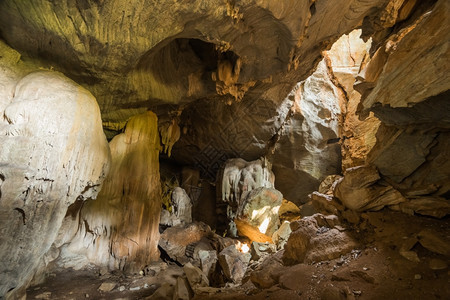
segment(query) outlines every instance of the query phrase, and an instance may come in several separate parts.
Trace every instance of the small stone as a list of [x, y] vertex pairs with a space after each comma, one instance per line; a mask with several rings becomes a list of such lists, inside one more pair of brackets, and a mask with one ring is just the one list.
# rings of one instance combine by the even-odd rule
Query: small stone
[[89, 298], [89, 294], [85, 294], [85, 298]]
[[419, 274], [415, 274], [414, 277], [414, 279], [419, 280], [423, 277]]
[[146, 282], [144, 285], [145, 290], [146, 289], [150, 287], [149, 286]]
[[412, 251], [400, 251], [399, 254], [408, 260], [414, 262], [420, 262], [420, 260], [416, 252]]
[[35, 299], [42, 299], [46, 300], [47, 299], [51, 299], [51, 292], [45, 292], [43, 293], [36, 296], [35, 295]]
[[354, 295], [358, 295], [358, 296], [362, 294], [362, 292], [358, 290], [354, 290], [352, 291]]
[[366, 271], [369, 269], [367, 267], [363, 267], [363, 270]]
[[122, 291], [120, 292], [125, 291], [126, 287], [125, 289], [125, 286], [120, 286], [119, 289], [119, 291]]
[[431, 259], [429, 263], [429, 265], [430, 269], [435, 270], [443, 270], [447, 268], [448, 267], [446, 262], [442, 260], [438, 259]]
[[144, 271], [141, 270], [139, 273], [142, 277], [144, 275]]
[[137, 291], [141, 289], [141, 287], [139, 286], [135, 287], [130, 288], [130, 291]]
[[104, 292], [109, 292], [114, 289], [114, 288], [116, 285], [115, 283], [105, 282], [103, 283], [102, 283], [98, 289], [99, 291]]

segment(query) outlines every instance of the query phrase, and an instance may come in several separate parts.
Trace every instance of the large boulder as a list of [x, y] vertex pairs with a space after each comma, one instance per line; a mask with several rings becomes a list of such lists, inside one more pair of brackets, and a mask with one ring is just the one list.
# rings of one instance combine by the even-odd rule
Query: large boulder
[[346, 231], [342, 231], [341, 227], [334, 227], [337, 225], [335, 216], [325, 216], [318, 214], [312, 216], [303, 218], [301, 220], [291, 223], [292, 232], [284, 248], [283, 261], [285, 264], [290, 265], [306, 262], [315, 262], [333, 259], [349, 252], [358, 245], [352, 236]]
[[247, 270], [248, 264], [251, 258], [251, 253], [243, 253], [237, 250], [236, 245], [232, 245], [222, 250], [219, 254], [218, 260], [226, 278], [234, 283], [240, 283], [244, 277]]
[[347, 169], [342, 180], [337, 183], [334, 194], [347, 208], [357, 211], [372, 210], [378, 210], [388, 205], [395, 205], [406, 201], [402, 194], [388, 184], [380, 181], [380, 176], [376, 168], [372, 166], [360, 166]]
[[68, 207], [78, 199], [83, 200], [96, 197], [109, 168], [110, 154], [108, 146], [101, 124], [100, 112], [95, 99], [89, 92], [64, 76], [60, 73], [49, 71], [40, 71], [29, 74], [17, 82], [10, 104], [5, 107], [4, 116], [7, 122], [0, 125], [0, 134], [2, 142], [0, 149], [0, 269], [0, 298], [9, 290], [13, 293], [28, 283], [35, 272], [41, 259], [55, 241]]
[[244, 221], [258, 229], [262, 233], [271, 236], [278, 229], [280, 222], [278, 213], [283, 200], [283, 196], [278, 190], [261, 187], [253, 190], [248, 194], [245, 200], [241, 211], [238, 212], [237, 218]]

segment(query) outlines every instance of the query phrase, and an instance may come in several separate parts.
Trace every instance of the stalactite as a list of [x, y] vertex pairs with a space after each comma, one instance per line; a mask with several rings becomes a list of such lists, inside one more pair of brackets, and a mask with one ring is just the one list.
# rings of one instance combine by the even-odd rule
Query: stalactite
[[180, 139], [181, 133], [180, 127], [179, 127], [177, 119], [173, 119], [169, 122], [166, 122], [161, 125], [159, 129], [159, 130], [161, 137], [161, 142], [163, 145], [163, 152], [167, 154], [170, 158], [173, 145]]

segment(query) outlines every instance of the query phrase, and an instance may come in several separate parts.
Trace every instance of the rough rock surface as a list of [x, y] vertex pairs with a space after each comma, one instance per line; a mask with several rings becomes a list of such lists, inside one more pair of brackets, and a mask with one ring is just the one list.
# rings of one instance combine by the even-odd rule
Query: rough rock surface
[[261, 187], [253, 190], [248, 194], [245, 200], [241, 211], [237, 213], [237, 218], [244, 221], [258, 229], [262, 233], [271, 236], [279, 228], [279, 217], [278, 212], [282, 202], [283, 196], [278, 190]]
[[[110, 143], [112, 162], [111, 169], [97, 200], [88, 202], [81, 208], [78, 230], [76, 235], [67, 247], [68, 252], [87, 257], [88, 262], [114, 269], [121, 269], [132, 272], [139, 272], [149, 263], [159, 258], [158, 244], [159, 236], [159, 221], [161, 206], [161, 191], [159, 171], [159, 135], [157, 129], [157, 116], [150, 111], [133, 117], [128, 122], [124, 133], [116, 136]], [[62, 239], [56, 242], [60, 245], [70, 241]]]
[[8, 291], [13, 292], [29, 282], [36, 271], [39, 263], [54, 241], [69, 206], [77, 200], [95, 198], [108, 169], [110, 157], [109, 150], [101, 125], [100, 112], [94, 97], [86, 90], [57, 72], [41, 71], [29, 74], [17, 82], [9, 104], [5, 108], [4, 115], [6, 122], [0, 125], [1, 146], [0, 151], [0, 269], [0, 298]]
[[[368, 3], [361, 0], [326, 1], [315, 3], [308, 1], [288, 1], [281, 4], [266, 0], [251, 1], [245, 0], [238, 3], [232, 1], [174, 2], [136, 3], [132, 5], [125, 2], [74, 2], [58, 4], [45, 1], [22, 2], [2, 1], [0, 8], [0, 26], [4, 39], [15, 48], [33, 55], [42, 55], [57, 68], [65, 71], [91, 90], [98, 99], [107, 122], [114, 127], [141, 108], [146, 108], [150, 105], [180, 103], [215, 95], [225, 94], [223, 98], [241, 98], [246, 90], [270, 100], [274, 94], [287, 94], [295, 83], [307, 77], [320, 56], [320, 51], [341, 35], [359, 25], [365, 17], [385, 5], [387, 1], [379, 0]], [[327, 20], [328, 26], [324, 26], [323, 20]]]
[[334, 194], [347, 208], [357, 211], [372, 210], [378, 210], [387, 205], [395, 205], [406, 201], [403, 195], [398, 191], [388, 184], [380, 181], [380, 176], [376, 168], [372, 166], [359, 166], [357, 167], [347, 169], [342, 180], [337, 183]]
[[446, 71], [449, 67], [448, 51], [449, 29], [448, 14], [450, 7], [449, 1], [438, 1], [434, 3], [420, 3], [415, 17], [401, 26], [390, 35], [381, 40], [373, 50], [374, 54], [358, 76], [359, 83], [355, 87], [362, 92], [361, 108], [366, 112], [371, 109], [382, 123], [376, 134], [376, 143], [368, 155], [367, 162], [377, 167], [382, 177], [408, 198], [427, 196], [448, 198], [450, 187], [448, 180], [444, 179], [450, 176], [448, 144], [448, 135], [450, 106], [448, 102], [449, 76]]
[[182, 263], [187, 263], [188, 259], [186, 256], [186, 246], [193, 244], [198, 243], [202, 238], [212, 234], [211, 229], [207, 225], [200, 223], [190, 223], [192, 224], [174, 226], [167, 229], [162, 233], [159, 242], [159, 246], [166, 252], [169, 257]]
[[330, 50], [326, 52], [326, 57], [329, 61], [330, 66], [335, 84], [341, 89], [346, 99], [343, 111], [343, 122], [341, 132], [342, 169], [344, 170], [348, 168], [366, 164], [367, 155], [377, 141], [375, 135], [381, 122], [371, 112], [365, 120], [360, 120], [357, 113], [359, 104], [361, 99], [361, 94], [353, 88], [357, 75], [368, 59], [371, 41], [364, 42], [360, 37], [362, 30], [355, 30], [347, 35], [344, 35], [334, 43]]
[[235, 283], [239, 283], [243, 279], [248, 266], [248, 264], [251, 258], [251, 253], [243, 253], [238, 251], [234, 245], [232, 245], [220, 251], [218, 258], [219, 262], [226, 277], [228, 279]]
[[357, 242], [345, 231], [341, 231], [335, 228], [336, 224], [332, 216], [325, 216], [317, 214], [313, 216], [302, 218], [301, 220], [291, 223], [292, 232], [285, 246], [285, 251], [283, 255], [283, 262], [288, 265], [298, 264], [304, 262], [316, 262], [336, 258], [349, 252], [357, 246]]
[[285, 198], [297, 204], [307, 202], [307, 195], [318, 187], [321, 181], [328, 175], [340, 173], [341, 167], [341, 152], [339, 143], [340, 133], [339, 125], [341, 121], [341, 108], [344, 103], [344, 96], [332, 81], [332, 75], [324, 59], [318, 65], [316, 71], [308, 78], [297, 85], [288, 97], [292, 102], [288, 117], [278, 133], [273, 156], [273, 169], [276, 177], [275, 187], [281, 191]]

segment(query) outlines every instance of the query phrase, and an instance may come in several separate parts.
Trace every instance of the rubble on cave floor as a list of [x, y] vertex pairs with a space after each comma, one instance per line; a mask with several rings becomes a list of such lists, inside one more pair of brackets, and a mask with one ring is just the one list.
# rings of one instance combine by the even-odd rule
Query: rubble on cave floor
[[[284, 250], [260, 253], [258, 261], [251, 259], [240, 283], [211, 281], [202, 270], [187, 262], [184, 267], [173, 261], [162, 261], [153, 263], [142, 272], [131, 276], [116, 272], [110, 273], [91, 267], [76, 271], [69, 269], [53, 269], [42, 284], [30, 287], [27, 291], [27, 299], [231, 299], [420, 299], [446, 299], [450, 297], [448, 243], [450, 234], [449, 230], [450, 220], [446, 218], [442, 219], [414, 216], [388, 210], [362, 213], [359, 225], [344, 223], [336, 226], [351, 236], [358, 245], [349, 251], [334, 258], [320, 261], [309, 261], [288, 266], [283, 263]], [[325, 234], [330, 231], [321, 226], [316, 235]], [[312, 248], [312, 252], [319, 250]]]

